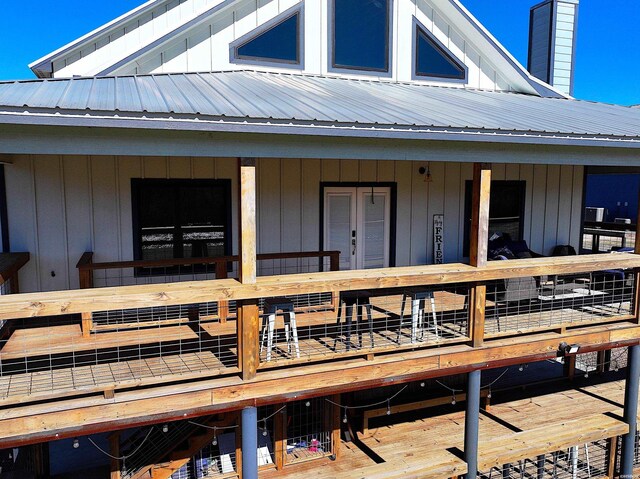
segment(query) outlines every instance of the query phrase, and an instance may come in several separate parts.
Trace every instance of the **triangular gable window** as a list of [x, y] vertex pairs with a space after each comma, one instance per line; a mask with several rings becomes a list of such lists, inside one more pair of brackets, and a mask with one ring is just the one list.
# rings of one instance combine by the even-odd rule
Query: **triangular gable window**
[[254, 63], [282, 63], [296, 65], [301, 65], [301, 47], [302, 43], [301, 28], [301, 9], [297, 7], [294, 13], [289, 11], [237, 40], [231, 44], [232, 61]]
[[415, 75], [420, 76], [450, 79], [463, 80], [466, 78], [466, 67], [458, 60], [435, 38], [428, 32], [416, 24]]

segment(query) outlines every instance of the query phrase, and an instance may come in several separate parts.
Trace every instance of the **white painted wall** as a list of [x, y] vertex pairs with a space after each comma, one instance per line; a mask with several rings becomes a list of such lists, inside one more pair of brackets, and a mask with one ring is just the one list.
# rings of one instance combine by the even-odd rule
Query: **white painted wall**
[[[21, 291], [58, 290], [78, 287], [76, 263], [84, 251], [94, 250], [96, 262], [133, 259], [131, 204], [131, 178], [228, 178], [232, 180], [233, 218], [237, 213], [237, 165], [234, 159], [189, 158], [44, 156], [17, 156], [13, 165], [6, 166], [9, 217], [12, 251], [30, 251], [32, 259], [20, 274]], [[445, 214], [445, 262], [461, 261], [464, 230], [464, 182], [472, 177], [472, 165], [467, 163], [430, 163], [433, 183], [425, 183], [417, 169], [424, 164], [412, 161], [261, 159], [257, 162], [258, 213], [258, 252], [319, 250], [320, 208], [320, 182], [396, 182], [398, 192], [396, 265], [432, 263], [432, 219], [434, 214]], [[579, 244], [583, 180], [583, 166], [493, 164], [493, 179], [527, 181], [524, 236], [533, 250], [548, 255], [555, 244]], [[109, 284], [119, 284], [121, 272], [114, 270], [109, 273]], [[234, 227], [233, 238], [236, 243], [238, 234]]]

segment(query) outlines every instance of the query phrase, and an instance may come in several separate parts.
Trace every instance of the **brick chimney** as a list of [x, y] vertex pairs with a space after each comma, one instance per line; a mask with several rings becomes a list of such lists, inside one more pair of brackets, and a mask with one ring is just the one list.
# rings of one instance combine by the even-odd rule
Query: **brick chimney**
[[579, 0], [546, 0], [531, 8], [530, 17], [529, 50], [528, 69], [531, 74], [566, 94], [573, 95], [573, 86], [575, 59], [576, 33], [578, 14]]

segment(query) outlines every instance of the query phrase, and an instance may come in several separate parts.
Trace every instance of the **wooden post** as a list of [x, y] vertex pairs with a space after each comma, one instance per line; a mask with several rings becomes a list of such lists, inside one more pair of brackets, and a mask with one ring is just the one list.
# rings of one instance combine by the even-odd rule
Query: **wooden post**
[[617, 449], [618, 441], [618, 436], [613, 437], [608, 439], [608, 450], [607, 473], [607, 479], [614, 479], [616, 468]]
[[[256, 189], [255, 158], [240, 158], [238, 162], [239, 168], [239, 206], [239, 223], [240, 227], [238, 280], [244, 284], [255, 284], [257, 275], [256, 238]], [[259, 351], [258, 347], [260, 322], [259, 321], [258, 300], [240, 301], [237, 308], [238, 354], [239, 366], [242, 372], [242, 378], [246, 380], [253, 379], [256, 375], [257, 367], [259, 363]]]
[[82, 312], [81, 315], [81, 322], [82, 336], [86, 338], [90, 336], [93, 327], [92, 312]]
[[[482, 163], [475, 163], [473, 171], [472, 219], [470, 238], [470, 265], [477, 267], [487, 266], [489, 216], [491, 181], [491, 165]], [[484, 337], [484, 330], [486, 303], [486, 285], [477, 284], [470, 290], [469, 313], [470, 337], [474, 347], [482, 346]]]
[[564, 373], [567, 378], [571, 381], [573, 381], [575, 377], [576, 363], [576, 355], [572, 355], [568, 356], [565, 356], [564, 369]]
[[84, 253], [83, 253], [76, 266], [78, 270], [79, 278], [79, 285], [80, 289], [87, 289], [93, 287], [93, 271], [88, 265], [92, 264], [93, 252], [89, 251]]
[[256, 176], [255, 169], [256, 163], [254, 158], [239, 158], [239, 191], [240, 195], [239, 206], [239, 220], [240, 230], [239, 253], [239, 279], [242, 284], [255, 284], [257, 275], [256, 244], [257, 235], [256, 230]]
[[332, 453], [336, 461], [340, 456], [341, 438], [341, 409], [337, 404], [341, 404], [341, 394], [336, 394], [330, 397], [331, 401], [336, 404], [324, 403], [330, 405], [331, 429], [331, 441]]
[[116, 457], [120, 457], [120, 433], [114, 433], [109, 436], [110, 452], [111, 456], [112, 456], [110, 464], [111, 467], [110, 471], [110, 479], [121, 479], [120, 462], [118, 459], [113, 459]]
[[472, 221], [470, 233], [470, 265], [478, 267], [486, 266], [487, 259], [488, 241], [489, 215], [491, 183], [491, 164], [475, 163], [473, 171], [472, 217]]
[[[276, 470], [282, 470], [286, 462], [287, 428], [288, 412], [286, 408], [280, 413], [278, 413], [274, 419], [274, 440], [275, 460]], [[273, 406], [277, 411], [282, 406]]]
[[236, 451], [236, 472], [239, 478], [242, 479], [243, 475], [242, 466], [242, 436], [241, 419], [241, 415], [239, 411], [236, 414], [236, 419], [235, 424], [239, 426], [235, 428]]
[[[228, 318], [229, 312], [229, 304], [227, 300], [219, 300], [218, 303], [218, 314], [219, 320], [222, 324], [226, 323]], [[227, 270], [227, 261], [216, 261], [216, 271], [215, 275], [216, 279], [225, 279], [228, 277]]]
[[244, 380], [249, 380], [255, 378], [259, 361], [259, 337], [260, 319], [257, 300], [245, 300], [238, 302], [237, 315], [238, 343], [238, 365]]
[[483, 345], [485, 325], [486, 293], [486, 285], [481, 285], [477, 284], [470, 289], [470, 294], [471, 296], [469, 304], [471, 305], [470, 314], [471, 335], [472, 345], [475, 347], [479, 347]]
[[[634, 291], [630, 313], [634, 315], [635, 319], [635, 322], [640, 323], [640, 272], [636, 271], [635, 274], [635, 285]], [[637, 214], [634, 250], [634, 254], [640, 254], [640, 201]], [[639, 202], [640, 200], [640, 190], [639, 192]]]

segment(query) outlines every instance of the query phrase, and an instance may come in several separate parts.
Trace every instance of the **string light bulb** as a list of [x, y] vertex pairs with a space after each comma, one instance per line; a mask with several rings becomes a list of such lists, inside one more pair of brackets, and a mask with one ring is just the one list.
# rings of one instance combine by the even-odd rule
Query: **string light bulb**
[[306, 407], [310, 407], [311, 406], [311, 402], [310, 401], [306, 401], [305, 404]]
[[492, 393], [491, 388], [488, 389], [487, 398], [490, 399], [491, 399], [492, 395]]
[[344, 416], [342, 422], [346, 424], [348, 421], [347, 415], [346, 408], [345, 409]]
[[390, 400], [387, 400], [387, 408], [386, 415], [391, 415]]
[[80, 446], [79, 440], [76, 438], [74, 438], [73, 443], [73, 447], [74, 449], [78, 449]]
[[218, 444], [217, 435], [217, 429], [215, 426], [213, 430], [214, 434], [212, 442], [212, 445], [215, 446]]
[[451, 404], [454, 405], [455, 405], [457, 401], [456, 400], [455, 391], [452, 396], [452, 399]]
[[168, 424], [164, 424], [162, 427], [162, 431], [163, 433], [167, 433], [169, 429], [169, 428]]
[[420, 387], [424, 388], [426, 384], [425, 383], [424, 381], [420, 383]]

